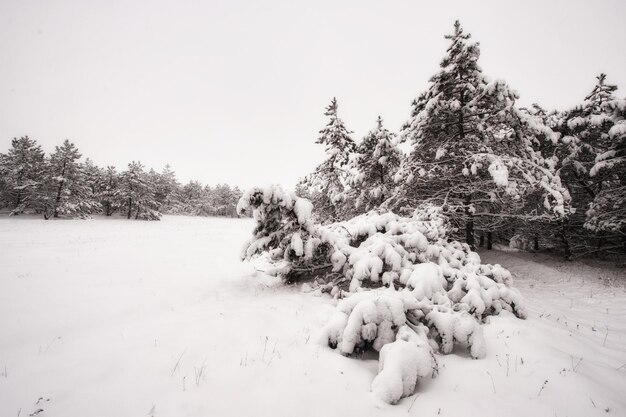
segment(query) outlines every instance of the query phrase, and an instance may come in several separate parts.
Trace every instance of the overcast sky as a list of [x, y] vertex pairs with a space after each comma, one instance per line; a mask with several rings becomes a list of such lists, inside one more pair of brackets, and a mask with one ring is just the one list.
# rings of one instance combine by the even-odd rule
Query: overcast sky
[[580, 102], [593, 86], [597, 73], [607, 72], [609, 82], [619, 85], [620, 96], [626, 94], [626, 1], [361, 1], [154, 1], [74, 1], [0, 0], [0, 152], [7, 151], [12, 137], [27, 135], [38, 140], [48, 153], [65, 138], [74, 141], [82, 152], [101, 166], [112, 164], [122, 169], [133, 159], [158, 170], [169, 162], [182, 182], [193, 179], [210, 184], [226, 182], [244, 187], [278, 182], [290, 187], [324, 158], [321, 146], [313, 143], [325, 122], [323, 111], [334, 95], [338, 98], [340, 115], [358, 140], [373, 127], [377, 116], [382, 115], [390, 129], [397, 130], [408, 117], [412, 99], [427, 86], [428, 78], [435, 72], [448, 44], [443, 38], [457, 18], [481, 45], [481, 67], [491, 78], [502, 78], [520, 92], [523, 105], [537, 102], [548, 108], [567, 108]]

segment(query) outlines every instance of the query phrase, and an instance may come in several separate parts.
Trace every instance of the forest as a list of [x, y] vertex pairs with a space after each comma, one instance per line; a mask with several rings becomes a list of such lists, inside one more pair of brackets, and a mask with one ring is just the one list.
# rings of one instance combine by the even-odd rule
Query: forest
[[172, 168], [167, 164], [160, 173], [153, 169], [147, 170], [142, 163], [135, 161], [129, 163], [126, 170], [118, 172], [114, 166], [99, 167], [88, 158], [82, 163], [80, 152], [74, 144], [67, 139], [50, 154], [46, 155], [36, 140], [25, 136], [12, 139], [11, 148], [5, 153], [0, 153], [0, 210], [8, 211], [12, 215], [27, 213], [41, 214], [46, 219], [53, 217], [86, 218], [95, 214], [101, 214], [106, 216], [119, 215], [134, 219], [159, 220], [162, 214], [173, 214], [197, 216], [236, 216], [235, 210], [236, 204], [242, 193], [238, 188], [223, 184], [212, 187], [195, 181], [180, 185]]
[[400, 214], [411, 212], [421, 204], [440, 206], [456, 228], [455, 237], [463, 240], [472, 248], [485, 245], [489, 250], [496, 242], [522, 249], [558, 251], [568, 258], [584, 256], [620, 256], [626, 252], [626, 99], [618, 95], [616, 86], [607, 81], [607, 74], [599, 74], [588, 94], [572, 109], [548, 110], [537, 104], [527, 107], [518, 106], [519, 94], [504, 81], [487, 77], [479, 66], [480, 48], [456, 21], [452, 34], [446, 36], [450, 43], [437, 73], [430, 79], [428, 89], [417, 96], [411, 105], [410, 116], [398, 133], [388, 130], [379, 116], [372, 130], [359, 142], [355, 141], [350, 130], [339, 116], [337, 99], [333, 99], [326, 110], [327, 124], [320, 132], [317, 143], [325, 147], [327, 158], [298, 184], [297, 194], [313, 201], [318, 220], [324, 222], [343, 221], [373, 209], [390, 210]]

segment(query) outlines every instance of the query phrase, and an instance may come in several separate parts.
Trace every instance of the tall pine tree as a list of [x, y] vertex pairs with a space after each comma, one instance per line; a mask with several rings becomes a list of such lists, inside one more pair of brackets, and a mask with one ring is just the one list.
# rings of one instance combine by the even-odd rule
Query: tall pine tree
[[118, 204], [122, 212], [129, 219], [134, 216], [135, 219], [159, 220], [161, 215], [158, 209], [158, 205], [154, 195], [154, 184], [150, 183], [150, 178], [141, 163], [133, 161], [128, 166], [127, 170], [120, 175], [119, 190], [117, 194]]
[[366, 211], [380, 206], [386, 199], [390, 197], [395, 187], [394, 178], [402, 160], [402, 152], [398, 149], [396, 135], [383, 127], [383, 119], [379, 116], [376, 123], [376, 127], [367, 134], [357, 149], [357, 154], [353, 160], [355, 172], [353, 184], [357, 195], [356, 205]]
[[18, 139], [14, 138], [11, 143], [11, 147], [6, 154], [0, 154], [0, 208], [7, 207], [11, 209], [12, 214], [18, 214], [30, 209], [35, 209], [40, 198], [43, 186], [45, 163], [45, 155], [40, 145], [34, 140], [25, 136]]
[[322, 129], [316, 143], [324, 145], [327, 159], [318, 166], [314, 172], [302, 180], [299, 189], [304, 189], [316, 208], [316, 211], [323, 221], [332, 221], [345, 218], [349, 212], [348, 206], [353, 206], [347, 200], [346, 193], [349, 175], [347, 169], [350, 158], [356, 148], [350, 132], [338, 115], [338, 105], [335, 97], [326, 109], [325, 114], [328, 118], [328, 124]]
[[402, 138], [411, 141], [413, 149], [398, 177], [401, 185], [392, 202], [397, 206], [414, 206], [420, 202], [429, 202], [446, 207], [452, 220], [465, 231], [466, 242], [473, 247], [475, 243], [475, 228], [488, 232], [504, 223], [501, 219], [525, 216], [521, 211], [524, 196], [537, 189], [542, 189], [546, 216], [564, 216], [567, 212], [568, 195], [561, 185], [557, 175], [532, 148], [532, 134], [553, 134], [548, 128], [536, 124], [515, 107], [516, 93], [502, 81], [490, 82], [483, 74], [478, 62], [480, 54], [479, 45], [469, 41], [471, 35], [464, 32], [458, 20], [454, 25], [454, 32], [446, 37], [451, 43], [440, 65], [442, 69], [431, 78], [429, 88], [414, 101], [410, 119], [403, 128]]
[[79, 161], [81, 155], [75, 145], [66, 139], [61, 146], [56, 146], [55, 151], [51, 155], [45, 173], [45, 193], [43, 205], [44, 218], [65, 216], [70, 217], [87, 217], [97, 209], [97, 204], [92, 195], [83, 166]]
[[175, 173], [169, 165], [166, 165], [156, 179], [157, 186], [155, 192], [155, 198], [159, 205], [159, 212], [166, 213], [172, 212], [178, 203], [179, 198], [178, 193], [180, 186], [176, 178]]
[[99, 200], [102, 207], [102, 210], [105, 216], [111, 216], [119, 207], [119, 175], [116, 170], [116, 168], [112, 166], [108, 166], [104, 171], [102, 178], [102, 182], [100, 185], [100, 189]]

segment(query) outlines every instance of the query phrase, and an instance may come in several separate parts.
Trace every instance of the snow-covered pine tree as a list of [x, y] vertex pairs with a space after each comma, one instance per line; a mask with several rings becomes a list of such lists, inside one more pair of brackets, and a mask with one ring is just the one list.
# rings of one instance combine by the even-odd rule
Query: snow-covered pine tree
[[326, 109], [325, 114], [329, 119], [327, 125], [322, 129], [316, 143], [324, 145], [327, 159], [318, 166], [313, 173], [302, 179], [300, 188], [305, 189], [308, 196], [319, 209], [318, 215], [322, 221], [333, 221], [345, 218], [348, 211], [347, 206], [353, 206], [347, 202], [346, 191], [349, 176], [347, 169], [350, 157], [356, 149], [355, 143], [350, 136], [352, 132], [347, 129], [344, 123], [338, 116], [338, 105], [335, 97]]
[[214, 205], [213, 207], [216, 215], [221, 216], [227, 216], [232, 217], [237, 215], [236, 211], [236, 207], [242, 193], [238, 188], [232, 188], [227, 184], [217, 185], [213, 190], [214, 198]]
[[519, 211], [523, 205], [524, 195], [541, 188], [546, 214], [557, 217], [566, 215], [569, 197], [554, 171], [532, 147], [532, 133], [554, 135], [547, 127], [539, 125], [515, 107], [516, 93], [502, 81], [489, 82], [478, 65], [480, 52], [478, 43], [470, 43], [470, 37], [456, 20], [453, 34], [445, 36], [451, 43], [441, 63], [441, 70], [431, 78], [429, 88], [414, 101], [410, 119], [401, 132], [402, 139], [412, 141], [412, 150], [396, 177], [396, 181], [400, 186], [390, 202], [391, 207], [415, 207], [418, 202], [426, 202], [445, 207], [453, 223], [465, 230], [465, 240], [473, 248], [475, 244], [475, 229], [486, 231], [498, 224], [504, 224], [500, 219], [524, 216]]
[[99, 200], [102, 207], [103, 213], [107, 216], [111, 216], [119, 207], [118, 201], [119, 185], [119, 176], [114, 166], [108, 166], [104, 171], [101, 179]]
[[157, 181], [157, 185], [155, 193], [155, 198], [159, 204], [159, 211], [166, 213], [174, 211], [175, 207], [178, 203], [178, 193], [180, 186], [177, 180], [174, 172], [169, 164], [167, 164], [158, 176]]
[[[104, 170], [93, 163], [93, 162], [90, 158], [86, 158], [85, 162], [82, 164], [86, 183], [90, 191], [90, 198], [94, 201], [99, 202], [101, 197], [103, 184], [105, 184], [106, 175]], [[94, 212], [101, 212], [103, 208], [99, 203], [94, 210]]]
[[0, 208], [9, 207], [12, 214], [18, 214], [30, 209], [35, 209], [40, 196], [45, 166], [45, 155], [40, 145], [34, 140], [25, 135], [24, 137], [12, 139], [11, 147], [6, 154], [0, 154]]
[[203, 208], [206, 204], [208, 197], [208, 193], [200, 182], [192, 180], [180, 188], [179, 197], [179, 204], [176, 213], [181, 214], [197, 216], [202, 214]]
[[[566, 111], [544, 115], [543, 120], [562, 135], [556, 143], [545, 139], [534, 145], [544, 155], [550, 155], [563, 184], [570, 192], [572, 210], [555, 229], [553, 225], [547, 225], [556, 237], [566, 256], [602, 253], [615, 247], [621, 234], [614, 229], [594, 226], [596, 215], [604, 210], [590, 211], [591, 204], [601, 193], [606, 196], [606, 191], [619, 182], [619, 173], [608, 170], [594, 170], [593, 168], [600, 159], [619, 143], [618, 127], [611, 131], [623, 118], [620, 102], [615, 96], [616, 86], [606, 83], [606, 74], [600, 74], [597, 78], [597, 83], [582, 104]], [[595, 207], [606, 207], [603, 202]], [[598, 197], [601, 202], [603, 197]]]
[[394, 178], [402, 160], [403, 154], [397, 146], [396, 135], [383, 126], [383, 119], [379, 116], [374, 129], [370, 131], [358, 146], [356, 155], [353, 160], [355, 173], [353, 185], [357, 194], [356, 205], [365, 211], [380, 206], [391, 194], [395, 187]]
[[[502, 241], [517, 248], [527, 250], [536, 250], [555, 247], [562, 218], [555, 218], [549, 215], [545, 216], [540, 215], [545, 211], [542, 190], [537, 190], [527, 194], [521, 202], [521, 208], [517, 209], [526, 215], [515, 218], [502, 218], [505, 222], [500, 230], [499, 236]], [[560, 114], [556, 112], [548, 112], [536, 103], [529, 108], [521, 108], [520, 111], [524, 113], [526, 119], [531, 120], [540, 125], [545, 125], [555, 132], [560, 122]], [[556, 164], [555, 152], [557, 144], [558, 136], [554, 135], [531, 135], [533, 148], [545, 158], [545, 163]], [[486, 246], [489, 250], [491, 233], [481, 233], [479, 246]]]
[[43, 200], [43, 211], [45, 220], [51, 217], [56, 218], [60, 216], [77, 217], [87, 217], [98, 209], [98, 204], [93, 198], [83, 166], [79, 161], [81, 155], [75, 145], [66, 139], [61, 146], [56, 146], [54, 151], [50, 156], [45, 172], [44, 180], [45, 186], [45, 192]]
[[424, 206], [417, 208], [409, 218], [380, 210], [372, 211], [344, 222], [322, 225], [316, 224], [311, 217], [313, 207], [310, 202], [276, 186], [248, 189], [240, 199], [237, 209], [239, 213], [252, 211], [256, 224], [253, 235], [243, 248], [242, 259], [263, 258], [267, 274], [279, 276], [289, 282], [316, 277], [315, 281], [304, 286], [342, 298], [321, 334], [330, 347], [347, 356], [370, 350], [380, 351], [379, 373], [372, 384], [373, 393], [386, 402], [393, 403], [414, 392], [417, 377], [428, 377], [438, 370], [433, 351], [450, 354], [456, 345], [467, 347], [473, 359], [486, 356], [486, 346], [481, 325], [487, 317], [507, 311], [521, 318], [527, 315], [521, 294], [512, 287], [512, 275], [499, 265], [482, 264], [479, 255], [471, 251], [468, 245], [449, 239], [450, 226], [440, 207]]
[[135, 219], [159, 220], [161, 215], [157, 208], [157, 203], [154, 197], [154, 185], [150, 183], [147, 173], [144, 170], [144, 166], [139, 162], [134, 161], [128, 164], [127, 170], [121, 173], [119, 181], [119, 191], [117, 194], [117, 201], [121, 211], [129, 220], [134, 215]]
[[[598, 178], [602, 180], [602, 187], [595, 195], [586, 214], [585, 228], [601, 234], [619, 239], [621, 246], [620, 253], [626, 252], [626, 99], [605, 100], [601, 105], [604, 115], [610, 119], [605, 122], [608, 130], [603, 138], [607, 148], [604, 152], [596, 156], [594, 164], [589, 173], [592, 179]], [[609, 246], [604, 250], [614, 253], [617, 248]]]
[[152, 168], [150, 168], [146, 175], [146, 181], [149, 185], [151, 187], [152, 195], [154, 202], [154, 209], [160, 213], [163, 206], [164, 200], [163, 202], [163, 197], [159, 192], [160, 179], [160, 175], [157, 171]]

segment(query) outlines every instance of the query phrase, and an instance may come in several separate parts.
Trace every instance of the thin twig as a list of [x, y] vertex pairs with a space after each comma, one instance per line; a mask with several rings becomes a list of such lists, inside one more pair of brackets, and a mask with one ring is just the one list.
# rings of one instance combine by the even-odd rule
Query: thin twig
[[185, 349], [180, 355], [171, 373], [171, 375], [172, 377], [178, 368], [181, 360], [183, 356], [186, 351]]
[[494, 394], [496, 394], [496, 390], [494, 381], [492, 376], [489, 371], [486, 371], [486, 372], [490, 377], [492, 384], [492, 386]]

